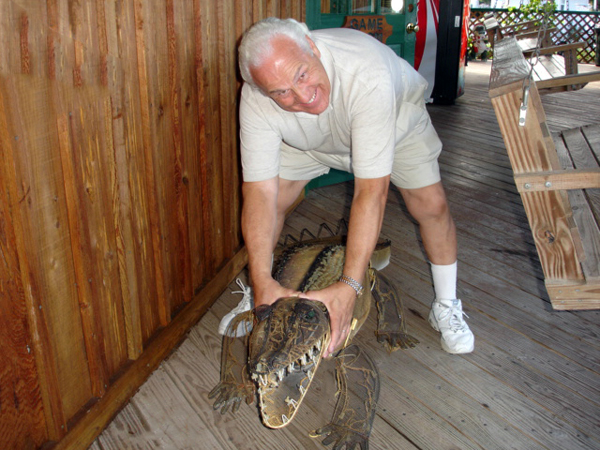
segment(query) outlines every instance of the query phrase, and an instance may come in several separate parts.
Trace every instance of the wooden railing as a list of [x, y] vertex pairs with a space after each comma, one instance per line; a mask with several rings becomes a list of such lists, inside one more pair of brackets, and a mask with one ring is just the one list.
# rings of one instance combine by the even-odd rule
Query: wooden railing
[[[600, 12], [588, 12], [554, 11], [551, 21], [556, 30], [552, 36], [554, 45], [564, 44], [582, 41], [588, 44], [583, 48], [578, 51], [578, 60], [582, 63], [594, 63], [597, 49], [596, 44], [595, 29], [596, 23], [600, 22]], [[471, 12], [470, 29], [469, 36], [473, 38], [473, 32], [476, 25], [483, 22], [483, 15], [489, 12], [493, 12], [500, 24], [504, 26], [525, 20], [523, 12], [519, 10], [510, 11], [507, 9], [493, 9], [473, 8]]]

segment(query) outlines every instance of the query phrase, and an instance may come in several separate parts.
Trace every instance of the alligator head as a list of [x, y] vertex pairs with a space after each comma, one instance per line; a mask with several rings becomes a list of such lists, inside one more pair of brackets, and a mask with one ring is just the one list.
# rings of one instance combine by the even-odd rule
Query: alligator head
[[330, 332], [329, 317], [325, 305], [320, 302], [298, 297], [281, 298], [272, 305], [262, 305], [255, 309], [255, 322], [249, 345], [249, 369], [251, 377], [258, 385], [259, 405], [263, 423], [269, 428], [282, 428], [291, 421], [303, 399], [318, 366], [330, 343]]

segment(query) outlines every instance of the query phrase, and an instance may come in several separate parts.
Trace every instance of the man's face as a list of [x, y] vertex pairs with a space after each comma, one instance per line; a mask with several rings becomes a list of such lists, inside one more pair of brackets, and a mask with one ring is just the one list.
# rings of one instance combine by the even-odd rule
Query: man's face
[[313, 41], [307, 38], [315, 54], [307, 54], [290, 38], [282, 36], [273, 38], [273, 53], [258, 66], [251, 69], [251, 73], [255, 82], [262, 92], [274, 100], [282, 109], [292, 112], [303, 112], [313, 114], [320, 114], [328, 107], [331, 87], [327, 74], [320, 60], [320, 53]]

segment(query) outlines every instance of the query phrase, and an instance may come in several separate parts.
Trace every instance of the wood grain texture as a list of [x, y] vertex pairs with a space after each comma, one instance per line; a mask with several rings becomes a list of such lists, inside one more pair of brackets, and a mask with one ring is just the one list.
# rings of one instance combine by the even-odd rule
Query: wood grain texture
[[[236, 118], [240, 83], [237, 73], [237, 42], [252, 23], [274, 13], [303, 19], [303, 6], [287, 0], [259, 1], [94, 0], [85, 2], [66, 0], [8, 0], [0, 3], [0, 122], [2, 126], [2, 187], [6, 192], [2, 234], [11, 251], [10, 274], [18, 274], [20, 284], [10, 284], [11, 295], [3, 307], [15, 307], [8, 333], [0, 336], [12, 365], [6, 376], [25, 380], [35, 398], [19, 419], [0, 408], [0, 430], [15, 425], [10, 434], [0, 432], [0, 448], [11, 448], [14, 441], [38, 447], [78, 432], [81, 419], [115, 413], [143, 378], [123, 375], [150, 351], [164, 356], [175, 341], [167, 339], [164, 350], [148, 350], [192, 302], [202, 311], [216, 298], [215, 280], [223, 289], [231, 262], [243, 256], [240, 224], [241, 204], [241, 179]], [[107, 398], [118, 401], [104, 412], [92, 407]], [[35, 365], [26, 377], [12, 360], [22, 357], [23, 371]], [[27, 325], [24, 336], [12, 332], [23, 327], [24, 319]], [[23, 342], [31, 347], [25, 357]], [[18, 386], [17, 397], [26, 391]], [[3, 385], [1, 395], [10, 393]]]
[[39, 374], [36, 368], [30, 327], [28, 322], [27, 295], [24, 291], [20, 264], [13, 221], [11, 219], [13, 205], [10, 199], [12, 188], [6, 165], [11, 159], [10, 152], [6, 147], [6, 125], [3, 118], [1, 97], [0, 93], [0, 180], [0, 239], [0, 404], [2, 408], [2, 420], [0, 420], [0, 433], [4, 442], [13, 442], [15, 448], [26, 448], [39, 447], [49, 438], [44, 416], [42, 394], [38, 379]]

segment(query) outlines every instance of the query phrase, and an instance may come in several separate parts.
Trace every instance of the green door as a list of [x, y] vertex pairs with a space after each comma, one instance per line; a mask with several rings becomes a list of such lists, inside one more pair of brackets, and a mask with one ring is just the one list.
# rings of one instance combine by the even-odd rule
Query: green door
[[306, 22], [310, 29], [334, 28], [348, 26], [368, 33], [385, 42], [389, 46], [400, 56], [413, 65], [414, 61], [416, 35], [414, 27], [417, 19], [417, 0], [306, 0]]
[[[306, 23], [311, 30], [348, 26], [368, 33], [383, 42], [391, 48], [401, 57], [414, 66], [415, 45], [416, 37], [415, 29], [417, 14], [416, 0], [306, 0]], [[307, 190], [346, 181], [353, 178], [351, 174], [332, 169], [329, 173], [313, 180], [307, 185]]]

